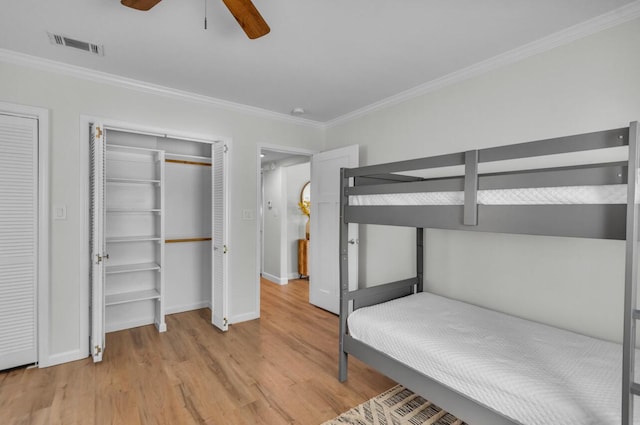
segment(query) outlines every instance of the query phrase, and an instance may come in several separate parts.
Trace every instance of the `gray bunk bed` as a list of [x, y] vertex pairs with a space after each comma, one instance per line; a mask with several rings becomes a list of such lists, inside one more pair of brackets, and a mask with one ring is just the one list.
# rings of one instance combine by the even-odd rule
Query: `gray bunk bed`
[[[440, 341], [427, 339], [416, 356], [414, 346], [407, 348], [417, 360], [418, 366], [392, 350], [401, 343], [390, 339], [387, 344], [372, 342], [362, 336], [390, 338], [401, 332], [388, 323], [398, 318], [401, 328], [429, 329], [431, 318], [410, 319], [421, 323], [400, 321], [412, 309], [438, 311], [439, 300], [424, 293], [424, 229], [429, 228], [553, 236], [626, 240], [624, 307], [624, 339], [622, 345], [608, 343], [594, 351], [596, 362], [603, 349], [616, 361], [615, 415], [588, 422], [604, 425], [608, 423], [634, 424], [633, 397], [640, 394], [640, 384], [634, 382], [636, 320], [640, 319], [640, 310], [636, 310], [636, 289], [638, 277], [638, 257], [640, 136], [638, 122], [633, 122], [627, 127], [599, 132], [341, 170], [340, 293], [339, 380], [347, 380], [348, 355], [353, 355], [458, 417], [475, 425], [574, 423], [568, 420], [558, 421], [538, 413], [520, 415], [517, 406], [509, 410], [520, 398], [527, 404], [548, 389], [535, 386], [532, 394], [519, 394], [519, 382], [501, 394], [500, 383], [490, 385], [494, 393], [486, 397], [466, 390], [473, 384], [456, 385], [456, 378], [449, 379], [447, 368], [465, 364], [474, 353], [453, 352], [455, 364], [446, 366], [451, 352], [437, 352], [438, 359], [446, 362], [432, 370], [421, 366], [429, 363], [429, 350], [440, 350]], [[349, 291], [348, 227], [349, 223], [414, 227], [416, 231], [416, 268], [415, 277], [353, 291]], [[479, 173], [479, 164], [590, 151], [623, 147], [628, 145], [628, 159], [575, 165], [499, 172]], [[490, 323], [520, 321], [524, 327], [530, 326], [524, 320], [468, 305], [460, 307], [474, 318], [487, 316]], [[421, 176], [415, 171], [452, 166], [464, 167], [464, 176], [430, 178]], [[551, 328], [551, 341], [573, 339], [570, 332]], [[424, 297], [428, 306], [416, 309], [407, 303], [419, 296]], [[471, 366], [471, 372], [461, 369], [464, 376], [478, 372], [481, 381], [483, 367]], [[359, 336], [354, 336], [355, 327], [370, 321], [374, 329], [358, 330]], [[527, 332], [541, 332], [543, 344], [547, 329], [527, 328]], [[494, 404], [493, 400], [506, 399], [507, 408]], [[491, 341], [491, 329], [486, 329], [485, 341]], [[436, 332], [447, 334], [451, 328], [446, 326]], [[567, 411], [585, 409], [580, 406], [568, 406]], [[516, 200], [508, 199], [512, 191], [517, 191]], [[588, 339], [585, 344], [601, 344], [594, 339]], [[588, 423], [583, 419], [577, 419], [575, 423]], [[369, 310], [369, 316], [357, 316]], [[453, 320], [465, 320], [461, 314]], [[484, 349], [484, 341], [475, 346]], [[552, 201], [545, 199], [551, 191]], [[456, 302], [444, 298], [444, 303]], [[548, 356], [558, 357], [555, 351]], [[484, 356], [493, 356], [490, 350]], [[510, 331], [517, 334], [520, 328]]]

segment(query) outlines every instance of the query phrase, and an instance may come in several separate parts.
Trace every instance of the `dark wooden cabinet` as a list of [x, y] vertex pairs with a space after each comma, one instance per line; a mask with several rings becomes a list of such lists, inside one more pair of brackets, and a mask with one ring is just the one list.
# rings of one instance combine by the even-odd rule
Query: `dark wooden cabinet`
[[298, 239], [298, 274], [302, 277], [309, 277], [308, 270], [308, 255], [309, 239]]

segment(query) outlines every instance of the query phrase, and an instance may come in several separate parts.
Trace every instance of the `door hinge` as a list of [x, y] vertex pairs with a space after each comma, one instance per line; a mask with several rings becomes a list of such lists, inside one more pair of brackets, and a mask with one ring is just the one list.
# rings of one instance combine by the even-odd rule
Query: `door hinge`
[[225, 316], [223, 319], [223, 326], [228, 326], [228, 320]]
[[109, 254], [106, 254], [103, 256], [99, 254], [97, 254], [95, 255], [96, 259], [96, 264], [98, 264], [102, 262], [103, 260], [108, 259], [109, 259]]
[[102, 350], [102, 347], [98, 345], [97, 344], [94, 348], [94, 355], [98, 355], [101, 354]]
[[228, 249], [226, 245], [223, 245], [223, 254], [226, 254], [228, 251]]
[[102, 135], [103, 133], [101, 127], [97, 126], [96, 129], [96, 138], [100, 139], [101, 137], [102, 139]]
[[223, 147], [223, 152], [226, 153], [228, 152], [228, 145], [224, 144]]

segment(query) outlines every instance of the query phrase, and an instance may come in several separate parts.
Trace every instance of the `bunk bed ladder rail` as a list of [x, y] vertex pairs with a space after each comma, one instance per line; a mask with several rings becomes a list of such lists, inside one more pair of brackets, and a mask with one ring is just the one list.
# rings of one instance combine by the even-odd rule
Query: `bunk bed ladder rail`
[[347, 332], [347, 317], [349, 310], [349, 295], [348, 246], [348, 224], [345, 217], [345, 207], [348, 203], [348, 196], [345, 189], [349, 186], [349, 178], [345, 176], [345, 169], [341, 167], [340, 174], [341, 193], [340, 200], [340, 216], [339, 239], [340, 252], [339, 267], [339, 277], [340, 286], [339, 309], [340, 313], [339, 318], [339, 369], [338, 374], [340, 383], [346, 381], [348, 368], [348, 357], [344, 345], [345, 336]]
[[636, 322], [640, 317], [640, 312], [637, 308], [638, 252], [638, 222], [639, 214], [637, 190], [638, 186], [638, 172], [640, 164], [640, 138], [638, 121], [630, 123], [629, 130], [629, 148], [627, 192], [626, 241], [625, 266], [624, 315], [622, 397], [622, 425], [633, 425], [634, 396], [640, 395], [640, 384], [635, 381]]

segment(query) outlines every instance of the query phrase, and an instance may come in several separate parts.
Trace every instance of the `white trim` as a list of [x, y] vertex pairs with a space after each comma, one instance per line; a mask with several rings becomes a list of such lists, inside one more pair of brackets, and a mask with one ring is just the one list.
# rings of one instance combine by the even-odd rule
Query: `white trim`
[[[230, 148], [232, 142], [230, 138], [184, 132], [150, 126], [139, 125], [127, 122], [89, 115], [81, 114], [79, 122], [79, 143], [77, 164], [79, 164], [80, 172], [79, 186], [80, 208], [80, 254], [82, 258], [89, 258], [89, 142], [89, 123], [100, 122], [107, 128], [136, 133], [162, 136], [171, 135], [167, 137], [205, 143], [225, 142]], [[83, 333], [80, 338], [80, 351], [85, 357], [89, 355], [89, 291], [89, 261], [81, 261], [79, 271], [80, 320]], [[132, 326], [140, 326], [155, 323], [137, 322], [126, 323]], [[107, 333], [117, 329], [106, 328]], [[204, 306], [212, 307], [208, 301]], [[231, 173], [227, 170], [227, 179]], [[231, 229], [228, 222], [229, 233]]]
[[552, 34], [514, 49], [474, 64], [381, 100], [325, 122], [325, 128], [331, 128], [356, 119], [371, 113], [435, 91], [440, 89], [472, 78], [567, 44], [640, 17], [640, 0], [637, 0], [629, 4], [604, 14]]
[[325, 127], [321, 122], [277, 112], [203, 95], [159, 85], [139, 80], [132, 79], [100, 71], [29, 55], [0, 47], [0, 62], [29, 67], [91, 81], [160, 96], [186, 101], [204, 104], [232, 111], [260, 116], [267, 118], [318, 128]]
[[39, 367], [45, 367], [51, 364], [49, 337], [50, 312], [49, 305], [50, 296], [49, 237], [49, 109], [43, 108], [0, 102], [0, 111], [7, 114], [36, 119], [38, 123], [38, 265], [37, 298], [37, 327], [38, 360]]
[[288, 278], [286, 277], [280, 277], [264, 272], [263, 271], [262, 276], [262, 277], [270, 281], [275, 284], [280, 285], [284, 285], [288, 284]]
[[255, 312], [249, 312], [251, 313], [246, 313], [238, 315], [231, 316], [229, 322], [231, 324], [235, 324], [243, 322], [253, 320], [261, 318], [260, 317], [259, 313]]
[[73, 350], [65, 352], [55, 354], [49, 357], [49, 362], [43, 365], [41, 362], [38, 367], [48, 367], [57, 365], [86, 358], [84, 354], [82, 348], [77, 350]]
[[109, 326], [105, 326], [105, 332], [108, 333], [133, 328], [144, 326], [155, 325], [157, 330], [158, 328], [157, 324], [154, 318], [150, 319], [139, 319], [122, 322], [116, 323]]
[[300, 275], [296, 272], [289, 272], [287, 277], [288, 277], [289, 280], [295, 280], [300, 278]]
[[262, 253], [262, 241], [260, 233], [262, 216], [259, 214], [262, 200], [262, 189], [261, 159], [260, 154], [263, 149], [276, 152], [287, 153], [294, 155], [307, 155], [310, 159], [313, 154], [318, 152], [302, 148], [263, 143], [258, 143], [256, 147], [256, 236], [256, 264], [255, 277], [256, 297], [255, 301], [257, 318], [259, 318], [261, 309], [260, 296], [260, 281], [262, 265], [261, 257]]

